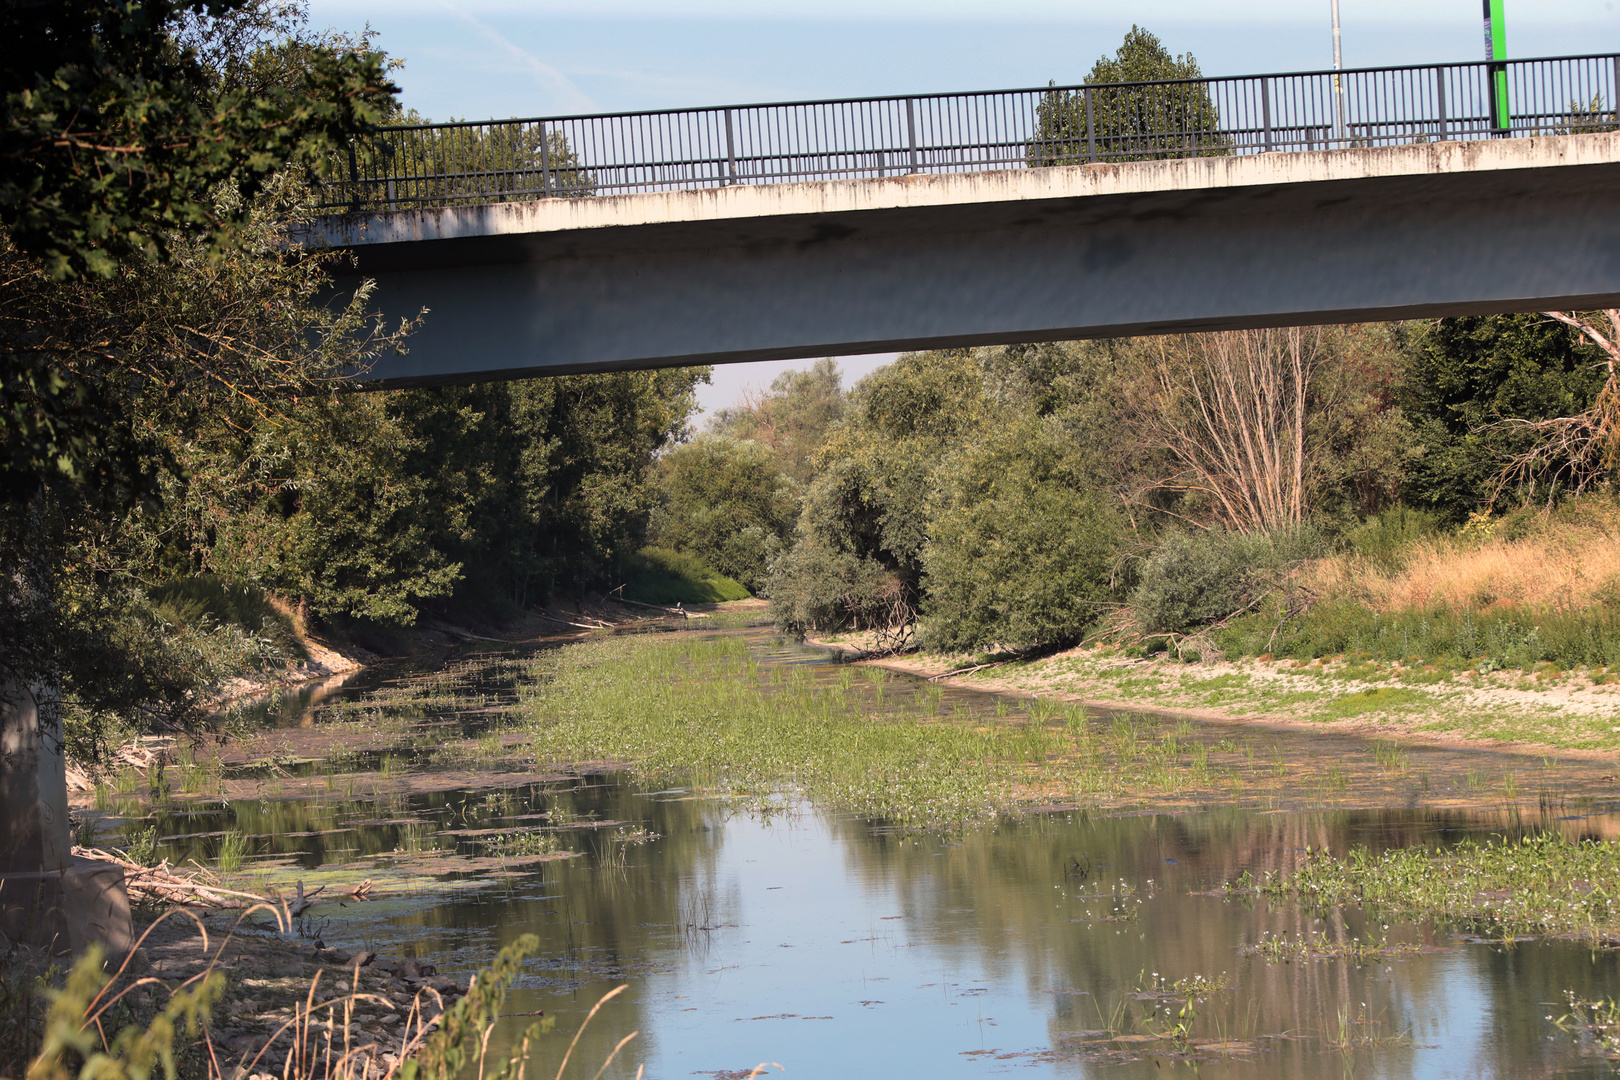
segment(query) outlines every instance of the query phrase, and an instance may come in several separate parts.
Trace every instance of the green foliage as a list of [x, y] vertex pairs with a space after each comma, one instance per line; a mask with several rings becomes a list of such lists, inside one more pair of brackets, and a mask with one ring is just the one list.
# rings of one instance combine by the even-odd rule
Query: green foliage
[[969, 447], [942, 473], [942, 494], [930, 540], [924, 551], [924, 633], [929, 643], [945, 649], [976, 649], [987, 645], [1024, 646], [1078, 638], [1110, 595], [1110, 573], [1125, 530], [1116, 499], [1098, 487], [1092, 470], [1064, 444], [1059, 424], [1031, 420]]
[[227, 183], [249, 198], [278, 170], [321, 166], [346, 137], [383, 118], [396, 88], [387, 80], [382, 54], [358, 49], [305, 49], [277, 80], [245, 88], [218, 76], [181, 37], [190, 10], [215, 19], [247, 6], [246, 0], [211, 0], [207, 5], [165, 0], [133, 4], [88, 0], [72, 4], [8, 3], [0, 22], [0, 92], [5, 102], [0, 147], [0, 221], [24, 252], [41, 259], [51, 277], [111, 276], [125, 260], [166, 256], [176, 235], [200, 236], [216, 251], [241, 241], [234, 231], [248, 218], [247, 204], [220, 205], [210, 192]]
[[767, 393], [746, 400], [742, 406], [719, 410], [710, 423], [710, 431], [759, 443], [775, 451], [783, 472], [799, 484], [807, 483], [813, 475], [812, 457], [832, 427], [842, 419], [846, 403], [836, 362], [829, 358], [816, 361], [809, 369], [786, 371], [774, 378]]
[[773, 563], [767, 584], [778, 625], [788, 630], [910, 624], [915, 617], [922, 574], [922, 551], [930, 526], [934, 468], [955, 443], [978, 430], [988, 413], [980, 371], [971, 351], [909, 353], [862, 380], [848, 400], [844, 423], [833, 431], [816, 456], [817, 475], [806, 492], [792, 550]]
[[415, 1056], [401, 1063], [398, 1072], [401, 1080], [453, 1080], [472, 1069], [491, 1080], [503, 1080], [524, 1064], [531, 1041], [552, 1027], [550, 1020], [532, 1023], [517, 1040], [513, 1054], [506, 1060], [486, 1064], [489, 1030], [501, 1016], [508, 989], [520, 970], [524, 958], [537, 952], [540, 943], [537, 935], [525, 934], [502, 949], [495, 962], [472, 981], [465, 996], [449, 1007]]
[[799, 509], [793, 482], [780, 471], [774, 451], [758, 443], [716, 435], [705, 435], [671, 450], [659, 460], [658, 472], [665, 499], [653, 522], [652, 535], [659, 546], [693, 552], [724, 575], [757, 592], [764, 583], [767, 564], [789, 532]]
[[[1191, 54], [1172, 55], [1152, 33], [1134, 25], [1113, 57], [1100, 57], [1084, 81], [1091, 89], [1092, 138], [1099, 161], [1150, 160], [1171, 157], [1222, 155], [1230, 152], [1228, 140], [1218, 134], [1219, 114], [1205, 87], [1196, 83], [1165, 86], [1115, 86], [1201, 78], [1198, 64]], [[1037, 107], [1037, 133], [1027, 151], [1031, 167], [1080, 163], [1091, 160], [1087, 140], [1086, 92], [1053, 91], [1047, 93]]]
[[1168, 533], [1141, 565], [1136, 586], [1130, 597], [1130, 609], [1139, 628], [1148, 633], [1184, 632], [1234, 616], [1259, 603], [1279, 582], [1280, 575], [1300, 560], [1319, 553], [1323, 542], [1314, 529], [1308, 528], [1264, 534], [1243, 534], [1219, 529]]
[[1437, 515], [1401, 505], [1371, 516], [1343, 534], [1343, 541], [1349, 550], [1368, 559], [1381, 569], [1393, 569], [1399, 566], [1413, 543], [1436, 534], [1440, 523]]
[[[13, 3], [0, 12], [0, 83], [0, 216], [7, 262], [21, 256], [28, 269], [7, 268], [0, 304], [14, 321], [19, 300], [37, 294], [39, 283], [89, 278], [108, 280], [175, 258], [225, 261], [259, 242], [254, 202], [288, 175], [322, 168], [345, 138], [385, 116], [393, 91], [381, 53], [331, 37], [314, 46], [276, 18], [262, 35], [237, 33], [231, 40], [237, 70], [251, 66], [245, 53], [281, 52], [275, 78], [245, 83], [212, 64], [230, 47], [199, 57], [198, 44], [220, 45], [210, 30], [231, 20], [245, 0], [193, 4], [164, 0], [135, 4], [89, 0], [76, 3]], [[125, 401], [117, 381], [120, 348], [99, 337], [93, 355], [111, 363], [65, 364], [53, 354], [59, 323], [46, 319], [53, 332], [43, 337], [12, 336], [0, 348], [0, 501], [26, 501], [45, 483], [67, 481], [91, 486], [104, 496], [142, 485], [147, 463], [138, 449], [119, 439]], [[198, 350], [181, 349], [175, 366], [185, 369]]]
[[[1415, 430], [1420, 455], [1409, 465], [1404, 490], [1406, 500], [1451, 522], [1458, 522], [1491, 503], [1497, 480], [1510, 455], [1527, 450], [1538, 436], [1533, 432], [1491, 425], [1504, 419], [1537, 420], [1573, 415], [1587, 409], [1605, 381], [1604, 357], [1594, 346], [1580, 342], [1567, 327], [1540, 314], [1471, 316], [1442, 320], [1417, 343], [1406, 377], [1396, 397]], [[1530, 483], [1510, 495], [1524, 501], [1546, 501], [1558, 494], [1562, 460], [1545, 461]]]
[[750, 593], [740, 583], [719, 573], [695, 554], [647, 546], [626, 560], [627, 576], [623, 586], [626, 599], [655, 604], [696, 603], [719, 603], [749, 598]]
[[248, 632], [270, 639], [279, 654], [288, 657], [308, 658], [290, 616], [275, 607], [262, 590], [251, 586], [230, 583], [214, 575], [206, 574], [168, 580], [153, 587], [149, 592], [158, 612], [172, 624], [205, 631], [209, 625], [233, 624]]
[[1610, 881], [1620, 869], [1620, 843], [1604, 840], [1570, 840], [1556, 833], [1539, 833], [1516, 839], [1490, 838], [1482, 844], [1466, 842], [1440, 852], [1405, 847], [1378, 852], [1359, 846], [1337, 856], [1324, 849], [1308, 850], [1292, 874], [1266, 874], [1258, 891], [1274, 899], [1296, 899], [1320, 906], [1353, 905], [1379, 913], [1440, 922], [1508, 939], [1520, 934], [1578, 934], [1598, 941], [1608, 936], [1620, 918], [1611, 890], [1589, 884]]
[[176, 1038], [194, 1038], [225, 993], [225, 975], [215, 970], [196, 983], [174, 992], [146, 1029], [131, 1024], [106, 1043], [100, 1025], [88, 1022], [109, 979], [101, 972], [103, 956], [99, 946], [92, 946], [72, 969], [62, 989], [49, 992], [50, 1001], [41, 1051], [28, 1069], [28, 1080], [147, 1080], [160, 1070], [165, 1080], [176, 1080]]
[[1355, 655], [1384, 661], [1407, 662], [1414, 660], [1452, 670], [1530, 670], [1538, 662], [1553, 662], [1565, 668], [1620, 666], [1620, 608], [1602, 603], [1584, 611], [1527, 613], [1501, 609], [1460, 613], [1446, 609], [1397, 611], [1379, 615], [1357, 600], [1326, 601], [1285, 622], [1270, 608], [1236, 621], [1215, 635], [1222, 648], [1235, 655], [1268, 653], [1302, 659], [1341, 655]]

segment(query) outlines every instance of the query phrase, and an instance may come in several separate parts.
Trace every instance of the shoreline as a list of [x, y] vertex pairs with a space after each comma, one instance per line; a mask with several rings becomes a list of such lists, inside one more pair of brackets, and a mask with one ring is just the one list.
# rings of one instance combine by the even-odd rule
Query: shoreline
[[[1575, 746], [1529, 738], [1507, 738], [1459, 731], [1445, 720], [1448, 713], [1464, 724], [1480, 714], [1510, 722], [1527, 719], [1510, 711], [1560, 709], [1569, 704], [1569, 696], [1528, 698], [1524, 691], [1443, 684], [1397, 684], [1350, 679], [1325, 690], [1323, 679], [1334, 671], [1325, 665], [1315, 673], [1294, 675], [1256, 661], [1224, 661], [1184, 664], [1150, 660], [1118, 660], [1081, 647], [1032, 661], [1011, 661], [961, 675], [946, 675], [960, 666], [959, 657], [924, 652], [870, 657], [844, 635], [805, 636], [806, 643], [852, 659], [846, 662], [914, 675], [950, 688], [1075, 703], [1089, 709], [1138, 713], [1271, 730], [1357, 736], [1414, 746], [1590, 761], [1620, 761], [1620, 725], [1608, 730], [1610, 746]], [[1266, 695], [1232, 706], [1095, 693], [1110, 681], [1097, 676], [1105, 671], [1129, 673], [1117, 682], [1158, 684], [1148, 692], [1174, 699], [1190, 675], [1208, 682], [1235, 680], [1258, 681], [1280, 699], [1313, 692], [1325, 698], [1354, 702], [1397, 689], [1404, 692], [1400, 711], [1371, 709], [1343, 718], [1300, 719], [1300, 709], [1254, 708]], [[1620, 724], [1620, 698], [1611, 687], [1592, 688], [1609, 700], [1593, 701], [1578, 714], [1605, 729]], [[1081, 678], [1067, 678], [1055, 668], [1079, 666]], [[1458, 700], [1463, 695], [1479, 700]]]

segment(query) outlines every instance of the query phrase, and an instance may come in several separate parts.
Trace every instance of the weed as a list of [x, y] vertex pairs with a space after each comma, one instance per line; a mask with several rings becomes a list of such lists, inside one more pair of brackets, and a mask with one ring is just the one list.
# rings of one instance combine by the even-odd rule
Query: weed
[[222, 873], [233, 873], [240, 870], [251, 847], [246, 835], [236, 830], [226, 831], [221, 840], [218, 855], [218, 865]]

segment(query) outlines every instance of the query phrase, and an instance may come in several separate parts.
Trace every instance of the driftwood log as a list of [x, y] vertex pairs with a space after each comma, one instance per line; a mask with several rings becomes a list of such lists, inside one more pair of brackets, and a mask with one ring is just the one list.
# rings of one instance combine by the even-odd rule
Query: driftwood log
[[73, 855], [119, 865], [124, 870], [126, 887], [131, 903], [168, 903], [186, 906], [201, 906], [225, 909], [240, 909], [259, 904], [275, 904], [272, 898], [232, 890], [201, 880], [198, 873], [178, 874], [165, 861], [154, 867], [141, 866], [119, 853], [102, 849], [75, 846], [72, 850]]

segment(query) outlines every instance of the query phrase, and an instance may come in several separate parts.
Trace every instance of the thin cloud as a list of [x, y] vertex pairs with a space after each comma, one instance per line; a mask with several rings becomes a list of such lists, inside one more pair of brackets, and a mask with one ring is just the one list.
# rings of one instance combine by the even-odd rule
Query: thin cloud
[[559, 111], [599, 111], [596, 102], [559, 70], [515, 44], [495, 29], [458, 5], [445, 2], [439, 6], [453, 14], [470, 26], [482, 37], [501, 48], [524, 65], [557, 100]]

